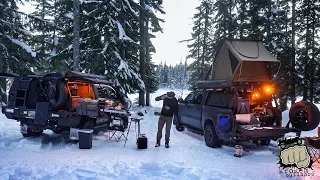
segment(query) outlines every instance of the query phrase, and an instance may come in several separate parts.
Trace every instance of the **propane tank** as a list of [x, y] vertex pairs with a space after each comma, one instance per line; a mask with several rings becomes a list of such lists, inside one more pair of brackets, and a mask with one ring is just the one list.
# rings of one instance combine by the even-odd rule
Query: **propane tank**
[[242, 157], [243, 149], [244, 148], [240, 145], [236, 145], [235, 147], [234, 156], [237, 157]]

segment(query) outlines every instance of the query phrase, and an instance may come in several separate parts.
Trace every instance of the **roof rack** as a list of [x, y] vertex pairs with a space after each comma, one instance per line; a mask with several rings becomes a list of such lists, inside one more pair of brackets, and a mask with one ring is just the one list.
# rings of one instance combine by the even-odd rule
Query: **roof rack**
[[196, 86], [198, 88], [206, 89], [219, 88], [228, 88], [232, 87], [232, 83], [228, 81], [224, 80], [208, 80], [206, 81], [199, 81]]

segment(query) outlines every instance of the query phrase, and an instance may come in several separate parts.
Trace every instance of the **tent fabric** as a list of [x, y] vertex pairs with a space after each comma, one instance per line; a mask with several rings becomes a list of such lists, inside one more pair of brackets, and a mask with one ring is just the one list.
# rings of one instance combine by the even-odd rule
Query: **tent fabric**
[[262, 82], [269, 81], [270, 79], [269, 73], [267, 68], [265, 62], [257, 61], [243, 61], [245, 62], [240, 62], [242, 63], [235, 74], [233, 80], [233, 82], [255, 82], [259, 81]]
[[274, 62], [278, 62], [278, 61], [265, 47], [262, 42], [254, 41], [226, 41], [225, 43], [229, 44], [228, 45], [228, 47], [239, 60], [244, 61], [257, 61]]
[[237, 40], [225, 40], [221, 45], [215, 57], [214, 61], [212, 65], [211, 74], [211, 79], [216, 80], [227, 80], [235, 82], [244, 82], [271, 81], [271, 75], [270, 71], [267, 67], [267, 63], [271, 62], [275, 63], [279, 62], [264, 46], [262, 42], [255, 41]]

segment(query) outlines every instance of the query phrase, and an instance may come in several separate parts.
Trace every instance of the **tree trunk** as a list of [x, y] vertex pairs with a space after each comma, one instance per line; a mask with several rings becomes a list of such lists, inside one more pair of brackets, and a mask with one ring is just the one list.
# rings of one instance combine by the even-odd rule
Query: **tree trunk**
[[[3, 94], [1, 89], [3, 89], [6, 93], [7, 84], [6, 79], [2, 78], [0, 78], [0, 107], [2, 103], [2, 102], [7, 103], [7, 99], [6, 94]], [[1, 63], [0, 66], [0, 72], [7, 72], [6, 67], [6, 62], [4, 59], [4, 63]]]
[[[267, 36], [266, 41], [268, 45], [271, 41], [272, 40], [271, 35], [271, 24], [270, 19], [268, 19], [267, 23], [266, 27], [267, 25], [266, 30]], [[268, 13], [267, 17], [270, 18], [271, 16], [271, 2], [272, 4], [271, 0], [266, 1], [268, 2]]]
[[296, 88], [295, 77], [294, 72], [295, 74], [295, 33], [296, 29], [295, 24], [296, 15], [295, 8], [296, 0], [292, 0], [292, 51], [291, 56], [292, 54], [291, 61], [291, 86], [290, 93], [291, 105], [293, 105], [295, 103], [296, 99], [296, 94], [295, 90]]
[[[40, 52], [44, 59], [45, 51], [45, 29], [44, 31], [45, 27], [44, 28], [45, 24], [43, 21], [40, 21], [40, 26], [43, 31], [42, 30], [42, 35], [41, 42], [42, 40], [41, 44], [42, 46]], [[42, 1], [42, 7], [41, 18], [44, 19], [45, 15], [45, 1]]]
[[306, 23], [307, 27], [306, 28], [306, 34], [305, 51], [304, 62], [303, 64], [305, 65], [304, 72], [304, 79], [305, 83], [303, 87], [303, 99], [305, 102], [308, 98], [308, 94], [310, 83], [309, 85], [310, 77], [310, 62], [309, 57], [310, 41], [310, 37], [311, 33], [310, 31], [311, 27], [310, 22], [310, 15], [309, 17], [310, 9], [310, 1], [308, 1], [307, 4], [307, 8]]
[[[140, 74], [143, 82], [146, 84], [145, 77], [146, 72], [145, 69], [145, 53], [146, 55], [145, 48], [145, 12], [144, 13], [145, 4], [144, 0], [140, 0], [140, 7], [141, 5], [140, 14]], [[140, 90], [139, 93], [139, 106], [145, 106], [145, 92], [144, 90]]]
[[315, 81], [314, 83], [315, 79], [314, 74], [316, 66], [315, 63], [315, 33], [316, 33], [315, 30], [315, 19], [314, 15], [315, 16], [314, 12], [312, 12], [313, 17], [312, 20], [313, 21], [312, 24], [312, 55], [310, 71], [310, 87], [309, 85], [310, 93], [310, 102], [313, 102], [314, 98], [314, 89], [315, 87], [314, 88]]
[[287, 110], [287, 104], [288, 98], [286, 97], [282, 97], [284, 98], [280, 98], [280, 109], [282, 112], [286, 110]]
[[[197, 63], [196, 62], [197, 67], [196, 68], [197, 74], [200, 74], [201, 73], [200, 62], [200, 47], [201, 49], [200, 44], [200, 39], [201, 41], [200, 36], [200, 34], [198, 34], [197, 41], [198, 42], [197, 45], [197, 61], [196, 59]], [[200, 31], [201, 27], [201, 23], [199, 23], [198, 28]], [[200, 13], [201, 15], [202, 11], [200, 8]], [[200, 80], [199, 76], [197, 80]]]
[[207, 3], [205, 3], [205, 17], [204, 32], [203, 31], [204, 35], [203, 42], [202, 47], [203, 45], [202, 49], [203, 49], [202, 55], [201, 68], [200, 77], [201, 79], [199, 80], [204, 80], [205, 77], [204, 76], [205, 72], [204, 74], [204, 65], [207, 54], [207, 43], [208, 33], [209, 17], [208, 18], [209, 14], [209, 8]]
[[[150, 67], [151, 65], [151, 61], [149, 51], [150, 51], [149, 46], [149, 18], [147, 18], [146, 23], [146, 33], [145, 31], [146, 35], [145, 41], [146, 43], [146, 64], [147, 62], [146, 67], [147, 67], [146, 72], [146, 79], [147, 77], [149, 81], [150, 75], [151, 73], [150, 72], [152, 67]], [[148, 88], [149, 84], [147, 85], [146, 86], [146, 106], [150, 106], [150, 89]], [[150, 81], [149, 82], [150, 84]]]
[[244, 16], [245, 18], [244, 13], [246, 9], [245, 6], [246, 1], [245, 3], [245, 0], [241, 0], [240, 4], [241, 2], [240, 8], [242, 12], [240, 14], [240, 23], [241, 21], [240, 30], [240, 39], [243, 39], [244, 23], [243, 25], [244, 21]]
[[79, 48], [80, 42], [80, 15], [79, 13], [80, 9], [79, 0], [74, 0], [73, 19], [73, 36], [74, 34], [73, 41], [73, 70], [75, 71], [79, 71], [80, 52]]

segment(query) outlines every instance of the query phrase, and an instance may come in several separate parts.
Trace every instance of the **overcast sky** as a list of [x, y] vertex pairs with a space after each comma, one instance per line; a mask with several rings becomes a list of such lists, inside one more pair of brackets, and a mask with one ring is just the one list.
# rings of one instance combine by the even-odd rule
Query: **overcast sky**
[[[188, 50], [186, 42], [181, 44], [177, 42], [179, 41], [189, 39], [191, 38], [192, 23], [192, 19], [194, 12], [195, 14], [195, 9], [198, 4], [198, 0], [164, 0], [163, 8], [166, 13], [165, 15], [161, 16], [166, 22], [162, 24], [163, 29], [163, 33], [156, 34], [157, 38], [152, 40], [157, 51], [153, 56], [153, 61], [158, 64], [162, 61], [166, 61], [167, 64], [174, 64], [179, 63], [181, 59], [185, 62], [185, 58], [188, 54]], [[190, 61], [187, 62], [190, 63]]]
[[[163, 4], [164, 10], [167, 13], [164, 15], [158, 15], [166, 21], [162, 25], [163, 29], [163, 33], [157, 33], [156, 38], [152, 40], [153, 43], [157, 51], [153, 56], [153, 61], [157, 64], [166, 61], [167, 64], [171, 64], [173, 65], [180, 62], [181, 58], [185, 62], [185, 58], [188, 54], [188, 50], [186, 42], [181, 44], [177, 42], [179, 41], [189, 39], [191, 38], [192, 21], [192, 17], [195, 12], [195, 9], [198, 4], [198, 0], [164, 0]], [[33, 8], [27, 2], [24, 6], [20, 6], [21, 10], [28, 13], [32, 12]], [[190, 63], [190, 60], [187, 61]]]

